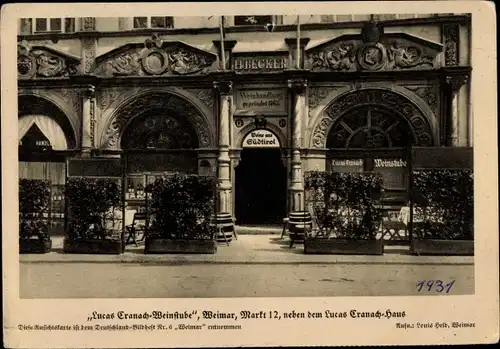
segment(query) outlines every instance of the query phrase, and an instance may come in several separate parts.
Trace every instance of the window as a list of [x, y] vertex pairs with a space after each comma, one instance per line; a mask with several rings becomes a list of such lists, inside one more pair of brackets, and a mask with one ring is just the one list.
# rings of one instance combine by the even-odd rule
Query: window
[[67, 33], [75, 32], [75, 18], [22, 18], [20, 22], [20, 34], [44, 33], [48, 32]]
[[266, 15], [268, 16], [258, 16], [248, 15], [246, 16], [235, 16], [234, 19], [234, 25], [236, 26], [251, 25], [261, 25], [263, 26], [270, 23], [277, 24], [282, 24], [282, 16]]
[[156, 28], [174, 28], [174, 21], [173, 17], [166, 17], [154, 16], [152, 17], [133, 17], [133, 29]]

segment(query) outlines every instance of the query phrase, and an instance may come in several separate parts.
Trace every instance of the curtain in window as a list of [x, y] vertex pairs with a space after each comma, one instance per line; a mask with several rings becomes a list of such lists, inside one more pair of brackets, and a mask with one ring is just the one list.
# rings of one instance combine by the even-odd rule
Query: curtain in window
[[57, 122], [49, 116], [41, 115], [30, 115], [19, 118], [18, 123], [18, 132], [19, 140], [21, 140], [31, 127], [34, 123], [50, 142], [53, 150], [67, 150], [68, 148], [67, 141], [64, 132]]

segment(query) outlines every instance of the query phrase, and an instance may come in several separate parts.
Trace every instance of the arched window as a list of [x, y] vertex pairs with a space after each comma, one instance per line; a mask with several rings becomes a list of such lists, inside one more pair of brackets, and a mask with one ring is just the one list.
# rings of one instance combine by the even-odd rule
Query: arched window
[[398, 116], [383, 108], [374, 106], [365, 106], [354, 110], [340, 118], [333, 126], [330, 131], [327, 141], [327, 148], [380, 148], [405, 147], [414, 141], [414, 137], [410, 131], [407, 122]]

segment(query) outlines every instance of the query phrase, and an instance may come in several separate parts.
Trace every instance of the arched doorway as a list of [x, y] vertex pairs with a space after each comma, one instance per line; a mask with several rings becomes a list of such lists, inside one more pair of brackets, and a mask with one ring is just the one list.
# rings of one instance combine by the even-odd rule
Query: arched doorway
[[244, 140], [239, 164], [235, 169], [235, 212], [237, 223], [241, 225], [256, 225], [279, 224], [286, 215], [287, 185], [287, 172], [282, 160], [282, 155], [278, 138], [268, 130], [250, 132]]

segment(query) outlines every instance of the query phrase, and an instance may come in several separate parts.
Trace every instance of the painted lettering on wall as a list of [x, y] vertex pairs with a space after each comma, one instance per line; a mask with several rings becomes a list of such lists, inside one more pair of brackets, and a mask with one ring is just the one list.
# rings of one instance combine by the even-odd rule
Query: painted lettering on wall
[[247, 148], [253, 147], [254, 148], [273, 148], [280, 147], [279, 140], [275, 134], [268, 130], [256, 130], [248, 133], [245, 137], [242, 143], [242, 147]]
[[287, 69], [288, 65], [288, 58], [261, 58], [251, 57], [249, 58], [238, 58], [234, 59], [233, 64], [233, 70], [238, 71], [255, 71], [278, 70], [282, 70]]
[[388, 160], [386, 159], [374, 159], [375, 165], [375, 167], [405, 167], [407, 166], [407, 162], [401, 159]]
[[278, 90], [260, 89], [258, 90], [241, 90], [236, 92], [236, 106], [237, 112], [243, 113], [248, 112], [256, 112], [260, 114], [286, 114], [286, 92], [283, 90]]

